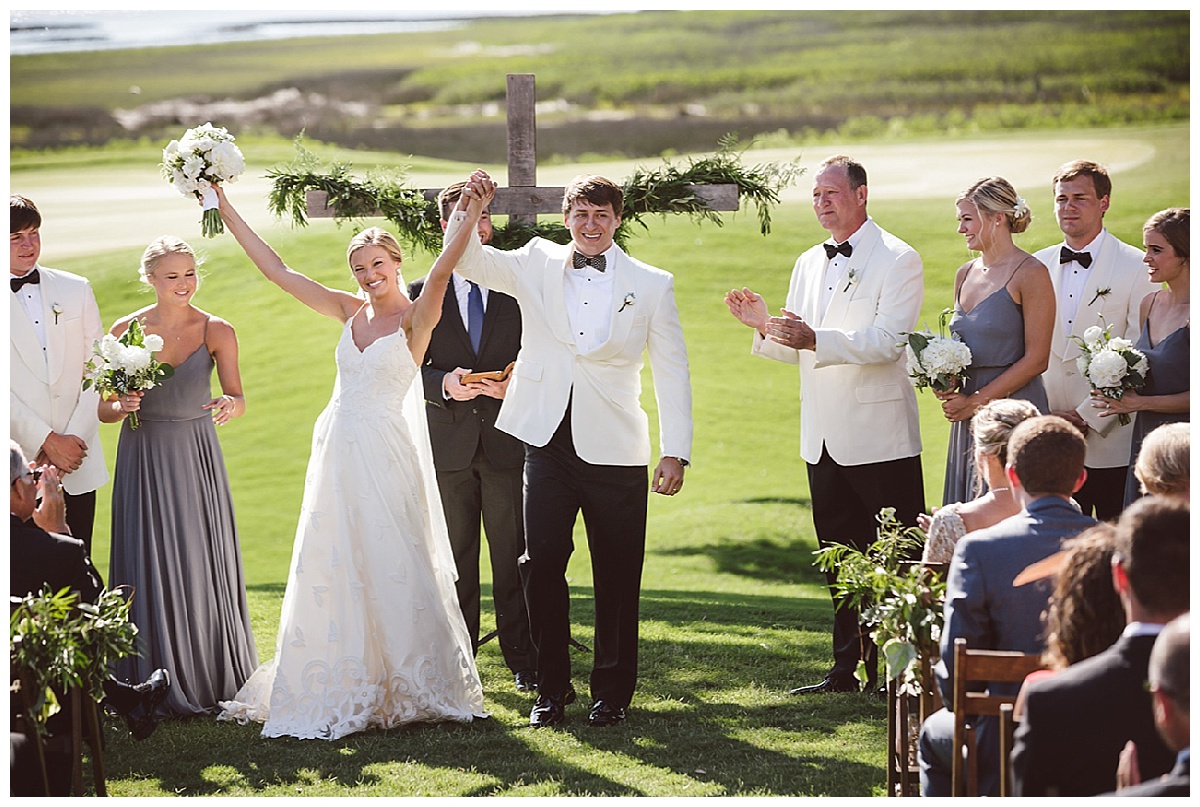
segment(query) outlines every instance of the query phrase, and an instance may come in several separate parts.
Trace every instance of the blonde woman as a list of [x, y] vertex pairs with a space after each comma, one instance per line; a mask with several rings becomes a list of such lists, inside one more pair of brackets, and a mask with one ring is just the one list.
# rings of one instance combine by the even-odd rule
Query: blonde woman
[[369, 728], [390, 728], [415, 721], [468, 721], [483, 713], [483, 698], [471, 641], [455, 592], [455, 567], [435, 477], [419, 369], [441, 311], [448, 279], [495, 188], [486, 174], [475, 172], [458, 203], [469, 220], [434, 263], [420, 298], [409, 301], [401, 273], [402, 255], [393, 235], [372, 227], [353, 237], [346, 252], [350, 273], [360, 294], [329, 288], [289, 268], [247, 224], [219, 188], [219, 210], [226, 227], [264, 276], [303, 304], [343, 324], [335, 355], [338, 373], [331, 400], [316, 424], [274, 654], [224, 707], [221, 719], [264, 722], [262, 735], [332, 740]]
[[1031, 220], [1030, 209], [1007, 180], [991, 176], [973, 183], [956, 201], [958, 232], [964, 235], [967, 248], [981, 254], [959, 268], [955, 281], [955, 306], [949, 329], [971, 348], [972, 360], [957, 391], [938, 394], [946, 419], [952, 423], [942, 504], [971, 501], [979, 493], [970, 430], [970, 418], [987, 402], [1002, 398], [1029, 400], [1043, 413], [1050, 411], [1041, 376], [1048, 366], [1056, 307], [1053, 286], [1046, 266], [1013, 243], [1013, 235], [1025, 231]]
[[[140, 682], [160, 667], [167, 670], [172, 684], [158, 716], [209, 714], [240, 688], [258, 664], [246, 601], [239, 543], [228, 477], [215, 427], [242, 415], [246, 407], [238, 365], [238, 342], [233, 326], [192, 304], [200, 284], [195, 253], [187, 243], [173, 237], [160, 237], [147, 246], [138, 269], [142, 279], [155, 292], [155, 303], [118, 320], [110, 332], [119, 338], [135, 318], [147, 333], [159, 335], [164, 343], [156, 358], [174, 367], [174, 374], [152, 390], [124, 395], [99, 403], [99, 418], [105, 422], [119, 422], [136, 410], [141, 422], [137, 430], [123, 424], [116, 455], [112, 500], [112, 542], [109, 583], [133, 588], [132, 621], [138, 626], [141, 655], [120, 660], [117, 677]], [[215, 368], [222, 395], [212, 398], [211, 377]]]
[[964, 503], [951, 503], [939, 508], [924, 527], [927, 535], [922, 561], [926, 563], [947, 563], [951, 560], [955, 544], [967, 533], [990, 526], [1019, 512], [1022, 506], [1012, 494], [1005, 472], [1008, 439], [1012, 431], [1020, 422], [1040, 414], [1035, 406], [1028, 401], [1001, 399], [987, 403], [976, 412], [971, 422], [974, 442], [974, 456], [979, 478], [985, 481], [986, 491], [979, 497]]

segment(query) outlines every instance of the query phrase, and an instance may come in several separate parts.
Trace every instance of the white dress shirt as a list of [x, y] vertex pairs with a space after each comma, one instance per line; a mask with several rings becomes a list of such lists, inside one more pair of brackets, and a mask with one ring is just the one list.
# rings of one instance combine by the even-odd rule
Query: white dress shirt
[[[15, 295], [28, 316], [43, 352], [46, 350], [46, 325], [44, 321], [42, 297], [40, 284], [26, 283]], [[10, 278], [23, 277], [26, 275], [18, 276], [10, 274]], [[40, 270], [39, 266], [35, 265], [34, 270]]]
[[603, 253], [606, 263], [606, 271], [602, 272], [588, 265], [578, 269], [574, 268], [573, 261], [567, 266], [564, 287], [564, 301], [572, 335], [575, 340], [577, 350], [583, 354], [606, 342], [610, 333], [613, 299], [613, 279], [612, 268], [616, 253], [615, 248], [611, 247]]
[[1090, 253], [1093, 262], [1086, 269], [1074, 260], [1061, 265], [1061, 278], [1059, 286], [1058, 305], [1060, 320], [1064, 333], [1070, 334], [1081, 303], [1081, 299], [1092, 267], [1096, 266], [1100, 245], [1106, 231], [1103, 228], [1096, 238], [1082, 249], [1073, 251]]
[[[834, 294], [837, 289], [845, 286], [850, 280], [846, 275], [850, 262], [850, 257], [837, 253], [832, 258], [827, 260], [826, 270], [823, 276], [818, 310], [820, 311], [823, 317]], [[847, 239], [853, 250], [858, 247], [861, 237], [862, 228], [861, 227]], [[825, 242], [836, 246], [838, 242], [831, 239]]]
[[[470, 282], [456, 273], [451, 275], [462, 321], [466, 330], [470, 331], [469, 309]], [[486, 312], [489, 291], [486, 287], [480, 286], [484, 310]]]

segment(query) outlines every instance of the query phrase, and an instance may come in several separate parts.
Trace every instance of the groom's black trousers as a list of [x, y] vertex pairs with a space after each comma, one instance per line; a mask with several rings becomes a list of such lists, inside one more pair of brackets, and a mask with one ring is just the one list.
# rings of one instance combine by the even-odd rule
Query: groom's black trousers
[[521, 567], [533, 641], [537, 649], [539, 692], [549, 695], [561, 695], [571, 682], [568, 642], [570, 638], [569, 593], [565, 570], [574, 547], [572, 535], [578, 514], [582, 511], [592, 563], [595, 612], [594, 661], [590, 683], [592, 700], [604, 700], [621, 708], [628, 706], [636, 684], [640, 580], [643, 565], [649, 481], [647, 466], [594, 465], [579, 459], [572, 443], [569, 406], [562, 422], [546, 447], [526, 446], [524, 497], [526, 548]]
[[[916, 516], [924, 510], [924, 491], [920, 456], [852, 466], [837, 465], [824, 447], [819, 463], [807, 465], [814, 527], [821, 549], [833, 544], [847, 544], [864, 551], [876, 540], [878, 523], [876, 516], [883, 507], [896, 507], [896, 517], [903, 526], [916, 526]], [[826, 573], [835, 607], [833, 631], [833, 676], [853, 675], [860, 659], [865, 662], [868, 677], [873, 683], [877, 675], [877, 649], [869, 634], [859, 623], [857, 610], [840, 607], [840, 599], [832, 592], [837, 576], [835, 571]]]

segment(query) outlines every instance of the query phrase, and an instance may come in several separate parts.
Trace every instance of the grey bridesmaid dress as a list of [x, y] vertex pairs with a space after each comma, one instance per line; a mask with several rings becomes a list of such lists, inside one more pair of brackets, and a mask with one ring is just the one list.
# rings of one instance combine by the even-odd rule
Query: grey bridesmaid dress
[[[961, 392], [968, 396], [988, 384], [1025, 355], [1024, 317], [1022, 307], [1014, 301], [1008, 290], [1011, 275], [1005, 285], [981, 301], [969, 312], [962, 310], [956, 291], [955, 310], [948, 327], [971, 349], [972, 362], [965, 372]], [[973, 440], [969, 420], [952, 423], [950, 434], [944, 484], [943, 505], [955, 502], [967, 502], [977, 497], [983, 490], [977, 491]], [[1037, 376], [1023, 387], [1011, 394], [1008, 398], [1031, 401], [1043, 415], [1048, 411], [1048, 401], [1041, 377]]]
[[[1146, 355], [1149, 369], [1145, 385], [1138, 392], [1146, 396], [1174, 394], [1187, 391], [1190, 387], [1190, 324], [1178, 328], [1155, 345], [1151, 343], [1149, 315], [1135, 346]], [[1126, 507], [1141, 496], [1140, 485], [1133, 473], [1133, 468], [1145, 437], [1157, 427], [1173, 422], [1190, 422], [1190, 413], [1150, 412], [1136, 412], [1134, 418], [1130, 461], [1124, 501]]]
[[122, 425], [114, 472], [110, 588], [123, 585], [133, 587], [132, 621], [138, 626], [140, 657], [129, 657], [118, 663], [117, 676], [132, 683], [143, 681], [158, 667], [170, 671], [172, 685], [158, 716], [213, 714], [219, 702], [233, 696], [257, 667], [257, 654], [250, 626], [235, 518], [226, 469], [210, 410], [200, 408], [211, 400], [212, 356], [203, 343], [161, 385], [145, 393], [140, 410], [141, 427], [133, 431], [127, 421]]

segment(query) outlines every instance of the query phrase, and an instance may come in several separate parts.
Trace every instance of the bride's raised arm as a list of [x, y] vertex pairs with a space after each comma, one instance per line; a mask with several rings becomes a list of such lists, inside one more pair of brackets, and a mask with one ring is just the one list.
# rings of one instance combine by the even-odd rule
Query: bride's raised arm
[[456, 209], [463, 209], [467, 214], [467, 222], [456, 230], [453, 238], [447, 242], [431, 268], [421, 293], [410, 308], [403, 321], [405, 328], [408, 332], [410, 345], [416, 345], [414, 337], [420, 342], [431, 333], [441, 317], [444, 295], [451, 275], [465, 249], [468, 239], [476, 237], [477, 223], [484, 208], [494, 195], [496, 185], [483, 170], [477, 170], [471, 176], [464, 188]]
[[362, 304], [362, 300], [351, 293], [330, 288], [288, 267], [273, 249], [249, 226], [232, 205], [221, 186], [213, 185], [219, 200], [219, 212], [227, 230], [232, 234], [248, 256], [266, 278], [307, 306], [320, 313], [344, 323]]

